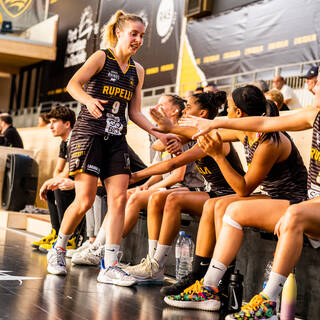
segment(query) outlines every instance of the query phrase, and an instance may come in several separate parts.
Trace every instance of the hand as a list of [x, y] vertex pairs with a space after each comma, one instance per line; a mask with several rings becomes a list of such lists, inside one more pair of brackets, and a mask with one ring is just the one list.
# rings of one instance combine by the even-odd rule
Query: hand
[[133, 184], [139, 181], [140, 180], [136, 180], [136, 175], [137, 177], [136, 173], [131, 173], [129, 180], [129, 185]]
[[66, 191], [64, 190], [71, 190], [75, 188], [75, 184], [74, 181], [68, 178], [61, 178], [57, 185], [58, 189]]
[[86, 104], [86, 106], [88, 110], [93, 117], [98, 118], [102, 116], [101, 110], [102, 112], [104, 109], [102, 105], [103, 104], [107, 103], [109, 101], [105, 100], [91, 98]]
[[41, 187], [39, 192], [39, 196], [41, 200], [47, 200], [47, 193], [49, 189], [50, 191], [50, 188], [48, 187], [50, 187], [53, 182], [54, 184], [55, 179], [53, 178], [51, 179], [50, 179], [44, 182], [44, 183]]
[[171, 128], [173, 127], [173, 123], [171, 121], [167, 116], [162, 108], [160, 108], [160, 111], [156, 109], [157, 107], [150, 109], [150, 114], [153, 120], [157, 123], [159, 127], [152, 128], [152, 130], [164, 133], [166, 133], [170, 132]]
[[167, 147], [169, 141], [173, 139], [179, 140], [181, 143], [181, 139], [177, 136], [173, 134], [165, 134], [157, 132], [155, 135], [161, 142], [165, 148], [166, 147]]
[[144, 191], [149, 189], [149, 185], [145, 184], [142, 185], [138, 186], [137, 186], [135, 190], [135, 192], [137, 192]]
[[179, 121], [179, 125], [182, 126], [193, 127], [197, 127], [199, 131], [192, 138], [192, 139], [196, 139], [200, 136], [210, 132], [212, 130], [216, 128], [217, 128], [214, 124], [213, 120], [206, 119], [189, 115], [190, 116], [183, 116]]
[[285, 216], [282, 216], [277, 223], [274, 229], [274, 234], [278, 236], [279, 239], [280, 236], [280, 232], [282, 224], [284, 220]]
[[167, 147], [166, 149], [169, 153], [177, 155], [181, 154], [182, 148], [182, 144], [180, 139], [177, 139], [177, 137], [173, 137], [175, 138], [171, 138], [168, 142]]
[[207, 134], [200, 136], [197, 140], [198, 144], [203, 151], [214, 158], [216, 157], [224, 154], [223, 149], [223, 142], [218, 132], [215, 133], [216, 139]]

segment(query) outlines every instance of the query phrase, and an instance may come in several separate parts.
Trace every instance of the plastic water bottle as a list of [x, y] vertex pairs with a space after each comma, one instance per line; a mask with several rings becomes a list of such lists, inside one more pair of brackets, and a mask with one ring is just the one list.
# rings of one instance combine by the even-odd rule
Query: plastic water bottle
[[176, 266], [176, 279], [179, 280], [180, 280], [179, 276], [180, 256], [181, 258], [181, 245], [182, 241], [185, 236], [185, 232], [184, 231], [180, 231], [179, 234], [179, 236], [177, 240], [175, 248]]
[[190, 250], [189, 253], [188, 269], [188, 273], [190, 273], [192, 270], [193, 261], [194, 253], [195, 246], [193, 241], [192, 240], [191, 235], [186, 235], [186, 236], [188, 240]]
[[181, 245], [180, 258], [178, 274], [178, 278], [181, 279], [189, 273], [192, 269], [193, 251], [192, 252], [193, 244], [193, 243], [190, 236], [185, 236], [182, 240]]

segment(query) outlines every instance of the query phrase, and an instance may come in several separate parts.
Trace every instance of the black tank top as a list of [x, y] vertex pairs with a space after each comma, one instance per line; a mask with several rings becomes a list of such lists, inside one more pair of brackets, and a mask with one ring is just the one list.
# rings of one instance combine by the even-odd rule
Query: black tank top
[[[260, 185], [262, 193], [268, 194], [271, 198], [278, 199], [284, 199], [288, 200], [292, 203], [302, 201], [306, 199], [307, 171], [303, 163], [303, 161], [299, 152], [291, 138], [286, 132], [281, 132], [291, 141], [291, 152], [287, 159], [279, 163], [275, 163], [264, 180]], [[246, 158], [248, 166], [249, 167], [252, 161], [255, 152], [259, 145], [259, 138], [251, 145], [249, 144], [248, 137], [245, 137], [244, 145]]]
[[308, 180], [308, 198], [311, 199], [320, 196], [320, 113], [319, 111], [314, 122], [313, 127], [312, 143], [310, 156], [310, 160]]
[[[223, 194], [234, 194], [234, 191], [227, 182], [224, 177], [218, 165], [213, 158], [209, 156], [206, 156], [201, 159], [195, 161], [198, 171], [201, 173], [208, 183], [210, 187], [210, 191], [212, 191]], [[226, 158], [230, 164], [239, 174], [244, 175], [244, 172], [238, 155], [231, 142], [230, 144], [230, 151], [226, 157]]]
[[127, 128], [126, 109], [132, 98], [138, 83], [138, 77], [135, 64], [131, 56], [126, 72], [122, 71], [111, 49], [103, 50], [106, 55], [106, 59], [103, 68], [99, 73], [95, 75], [86, 83], [85, 90], [91, 97], [109, 101], [105, 104], [103, 104], [104, 110], [101, 117], [97, 119], [90, 114], [85, 105], [80, 106], [82, 107], [74, 127], [73, 132], [84, 135], [103, 135], [108, 134], [120, 136], [126, 134]]

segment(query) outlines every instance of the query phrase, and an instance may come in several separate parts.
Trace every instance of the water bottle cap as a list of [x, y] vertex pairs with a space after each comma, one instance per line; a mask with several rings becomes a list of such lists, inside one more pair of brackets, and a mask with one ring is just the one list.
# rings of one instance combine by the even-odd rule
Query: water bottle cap
[[186, 235], [187, 238], [191, 238], [191, 235]]
[[230, 281], [241, 282], [243, 282], [244, 278], [242, 274], [240, 274], [239, 270], [237, 270], [232, 274], [230, 276]]
[[181, 231], [180, 230], [179, 235], [185, 235], [185, 231]]

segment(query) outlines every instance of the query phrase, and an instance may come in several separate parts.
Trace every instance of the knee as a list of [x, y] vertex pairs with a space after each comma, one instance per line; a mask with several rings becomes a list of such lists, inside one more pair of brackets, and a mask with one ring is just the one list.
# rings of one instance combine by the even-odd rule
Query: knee
[[76, 198], [75, 201], [77, 204], [78, 209], [77, 212], [81, 215], [85, 214], [87, 211], [91, 209], [94, 201], [94, 198], [88, 197], [81, 197], [81, 200], [80, 198]]
[[157, 207], [162, 204], [164, 200], [164, 196], [162, 192], [156, 192], [151, 195], [150, 195], [148, 203], [148, 206], [152, 206]]
[[222, 220], [224, 215], [225, 215], [226, 211], [226, 204], [224, 199], [220, 199], [216, 201], [215, 202], [214, 209], [215, 215], [215, 219], [218, 220]]
[[175, 211], [179, 210], [180, 212], [181, 208], [181, 205], [183, 201], [183, 194], [178, 192], [174, 192], [170, 194], [169, 194], [166, 200], [165, 207], [166, 210], [170, 211], [175, 210]]
[[239, 217], [239, 203], [235, 202], [229, 205], [225, 211], [225, 213], [222, 218], [223, 222], [233, 227], [234, 228], [241, 230], [243, 230], [243, 226], [245, 226], [244, 220], [243, 222], [240, 215]]
[[285, 214], [283, 222], [281, 226], [281, 228], [282, 232], [291, 231], [299, 232], [303, 232], [304, 226], [304, 217], [303, 212], [300, 208], [299, 205], [291, 205], [287, 210]]
[[210, 199], [206, 201], [203, 207], [203, 211], [202, 213], [201, 220], [214, 220], [215, 216], [215, 210], [216, 200], [214, 199]]
[[110, 195], [110, 198], [108, 198], [108, 205], [110, 202], [110, 206], [113, 207], [120, 207], [125, 206], [127, 198], [125, 193], [115, 193]]

